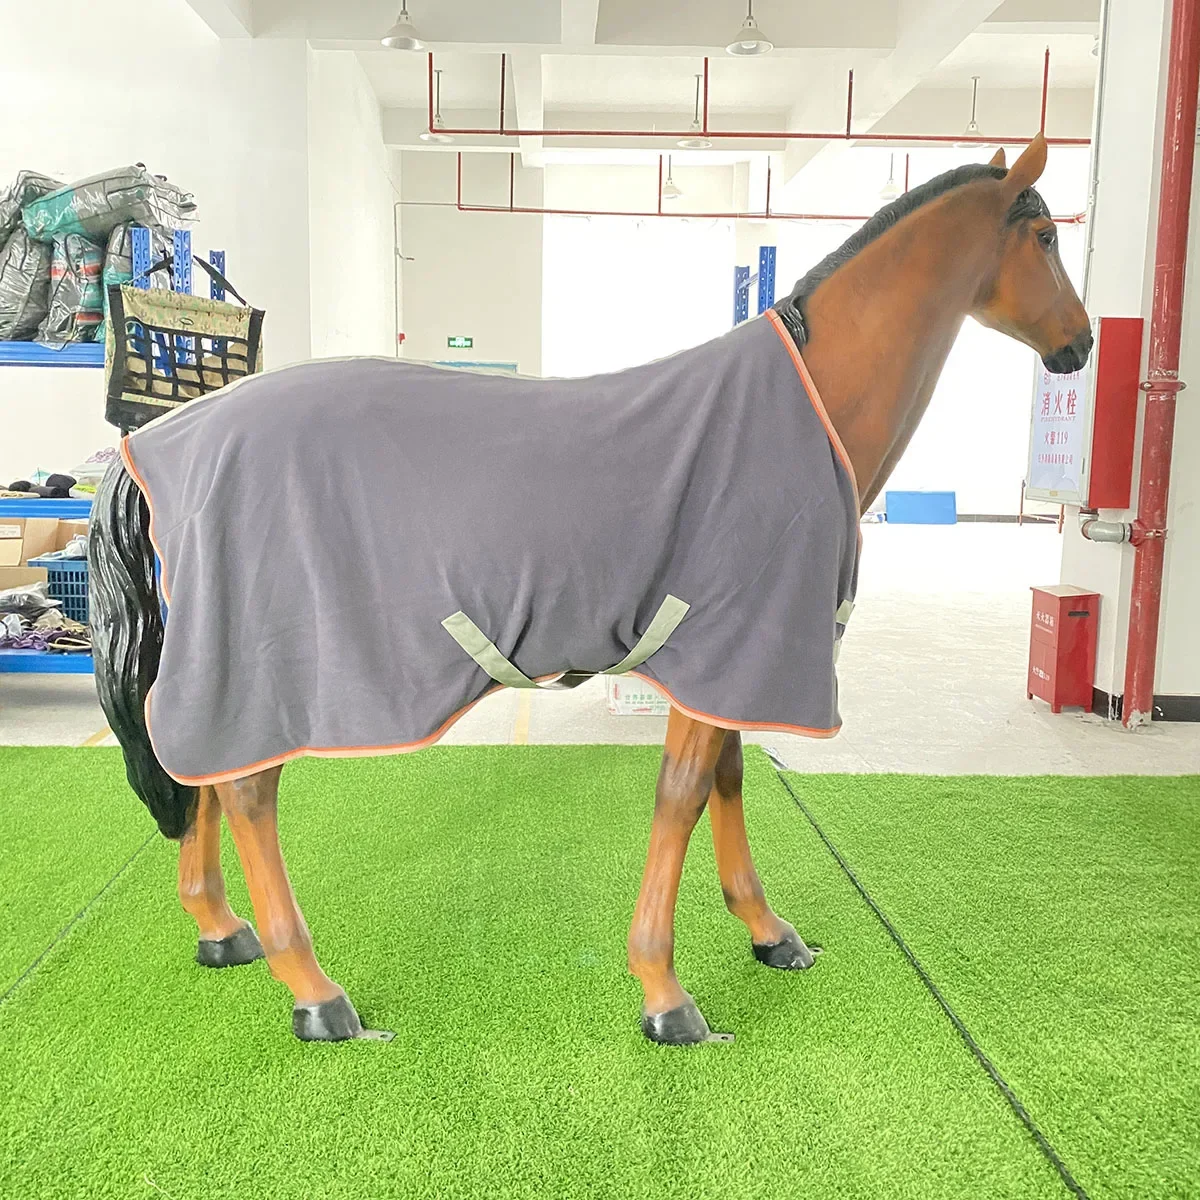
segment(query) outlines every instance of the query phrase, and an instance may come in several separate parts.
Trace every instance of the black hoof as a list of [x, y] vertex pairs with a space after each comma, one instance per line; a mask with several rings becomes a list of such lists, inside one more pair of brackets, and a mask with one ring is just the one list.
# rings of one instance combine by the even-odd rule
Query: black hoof
[[732, 1040], [732, 1036], [714, 1034], [694, 1002], [689, 1000], [685, 1004], [664, 1013], [651, 1015], [642, 1012], [642, 1031], [648, 1039], [659, 1044], [676, 1045], [689, 1045], [712, 1041]]
[[363, 1032], [363, 1027], [356, 1011], [345, 993], [317, 1005], [296, 1006], [293, 1011], [293, 1031], [298, 1039], [308, 1041], [340, 1041], [359, 1037]]
[[786, 970], [804, 970], [812, 966], [815, 960], [814, 952], [793, 930], [781, 942], [770, 944], [754, 944], [752, 948], [754, 956], [759, 962], [769, 967]]
[[221, 968], [247, 964], [263, 957], [264, 953], [255, 931], [250, 925], [245, 925], [230, 936], [219, 940], [200, 939], [195, 961], [204, 967]]

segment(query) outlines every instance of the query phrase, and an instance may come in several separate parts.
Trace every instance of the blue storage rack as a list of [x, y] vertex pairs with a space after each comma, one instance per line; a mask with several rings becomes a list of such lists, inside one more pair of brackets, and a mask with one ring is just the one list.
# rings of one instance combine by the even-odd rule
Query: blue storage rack
[[[92, 655], [79, 654], [59, 654], [34, 650], [0, 650], [0, 673], [46, 673], [91, 674], [94, 668]], [[92, 505], [91, 499], [65, 499], [0, 499], [0, 518], [8, 517], [78, 519], [89, 518]]]
[[[73, 343], [55, 345], [32, 342], [0, 342], [0, 366], [102, 368], [104, 364], [104, 345], [95, 343]], [[190, 292], [192, 287], [192, 251], [190, 230], [177, 230], [173, 239], [173, 286], [175, 291]], [[143, 227], [134, 227], [132, 247], [134, 286], [149, 287], [145, 274], [152, 267], [150, 231]], [[209, 251], [209, 261], [221, 274], [225, 273], [225, 250]], [[210, 297], [224, 300], [224, 290], [214, 281], [210, 281]], [[187, 343], [192, 339], [180, 339]]]
[[774, 302], [777, 247], [764, 245], [759, 248], [759, 270], [752, 275], [749, 266], [734, 265], [734, 326], [749, 318], [749, 290], [754, 284], [758, 284], [756, 311], [762, 315]]

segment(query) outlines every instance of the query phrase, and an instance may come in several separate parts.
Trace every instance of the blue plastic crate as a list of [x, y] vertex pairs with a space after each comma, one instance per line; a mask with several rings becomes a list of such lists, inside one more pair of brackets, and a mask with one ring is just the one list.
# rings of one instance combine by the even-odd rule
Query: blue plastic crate
[[48, 572], [48, 592], [51, 598], [61, 601], [64, 616], [85, 624], [88, 620], [88, 565], [86, 559], [73, 559], [45, 556], [28, 560], [27, 566], [44, 569]]

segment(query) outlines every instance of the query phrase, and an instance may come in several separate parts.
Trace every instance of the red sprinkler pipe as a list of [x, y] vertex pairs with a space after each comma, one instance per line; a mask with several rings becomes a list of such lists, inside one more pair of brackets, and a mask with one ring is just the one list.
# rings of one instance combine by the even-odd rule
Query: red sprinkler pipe
[[[1028, 135], [996, 136], [954, 134], [890, 133], [852, 133], [848, 127], [845, 131], [745, 130], [714, 130], [707, 128], [707, 98], [704, 136], [728, 140], [841, 141], [901, 144], [913, 142], [966, 145], [977, 144], [987, 146], [999, 144], [1024, 145], [1029, 141]], [[639, 137], [677, 140], [695, 136], [695, 130], [567, 129], [531, 129], [503, 127], [503, 116], [499, 127], [442, 127], [438, 132], [461, 136], [608, 138], [630, 138]], [[1053, 137], [1045, 139], [1049, 145], [1091, 145], [1088, 137]], [[429, 55], [429, 131], [433, 132], [433, 57]], [[852, 115], [853, 70], [849, 74], [847, 104], [848, 119]]]
[[[504, 132], [505, 109], [506, 99], [506, 53], [502, 53], [501, 60], [500, 91], [499, 121], [500, 131]], [[1043, 122], [1043, 132], [1044, 130], [1044, 120]]]
[[[847, 223], [868, 221], [870, 214], [796, 213], [771, 211], [769, 207], [770, 174], [768, 172], [768, 196], [766, 209], [762, 211], [723, 211], [715, 212], [679, 211], [664, 211], [662, 192], [663, 170], [661, 154], [658, 166], [658, 202], [656, 211], [576, 209], [555, 208], [536, 206], [515, 206], [512, 202], [512, 174], [515, 169], [515, 156], [510, 156], [510, 202], [507, 206], [468, 204], [463, 202], [462, 169], [462, 150], [456, 153], [456, 197], [454, 202], [419, 201], [399, 203], [430, 207], [454, 207], [461, 212], [500, 213], [517, 213], [529, 215], [616, 216], [643, 218], [708, 219], [794, 220], [811, 222], [830, 221]], [[1052, 219], [1061, 224], [1078, 224], [1086, 221], [1086, 212]]]
[[1173, 0], [1165, 113], [1153, 300], [1149, 325], [1147, 379], [1140, 385], [1146, 396], [1137, 516], [1131, 540], [1136, 545], [1123, 704], [1123, 722], [1133, 729], [1152, 720], [1176, 397], [1182, 386], [1178, 374], [1197, 115], [1197, 91], [1200, 84], [1200, 0]]
[[1040, 126], [1040, 133], [1045, 134], [1048, 99], [1050, 63], [1050, 49], [1048, 45], [1045, 51], [1041, 103]]

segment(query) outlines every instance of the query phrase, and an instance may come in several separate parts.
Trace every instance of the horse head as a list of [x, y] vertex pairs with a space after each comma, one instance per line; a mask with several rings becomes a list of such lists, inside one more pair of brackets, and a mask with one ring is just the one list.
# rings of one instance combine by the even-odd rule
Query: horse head
[[[1086, 363], [1094, 341], [1088, 316], [1064, 268], [1059, 254], [1057, 228], [1044, 201], [1033, 187], [1045, 168], [1047, 156], [1046, 140], [1039, 134], [995, 185], [1002, 216], [1000, 251], [994, 269], [988, 276], [971, 313], [980, 323], [998, 330], [1034, 348], [1050, 371], [1065, 374], [1079, 369]], [[991, 166], [1005, 168], [1004, 150], [1000, 148], [991, 161]]]

